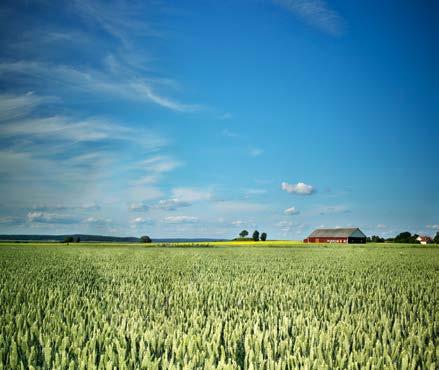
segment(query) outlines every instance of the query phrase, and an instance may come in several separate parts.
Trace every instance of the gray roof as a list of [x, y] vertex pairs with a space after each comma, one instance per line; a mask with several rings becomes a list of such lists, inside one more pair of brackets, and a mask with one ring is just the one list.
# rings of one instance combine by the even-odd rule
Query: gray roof
[[310, 234], [309, 237], [366, 237], [366, 235], [358, 228], [335, 228], [333, 229], [317, 229]]

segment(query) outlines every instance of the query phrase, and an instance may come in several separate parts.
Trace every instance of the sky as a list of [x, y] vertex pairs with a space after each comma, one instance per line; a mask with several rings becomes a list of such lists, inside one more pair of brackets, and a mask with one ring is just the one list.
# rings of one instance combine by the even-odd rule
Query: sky
[[0, 7], [0, 233], [41, 234], [63, 234], [82, 233], [125, 236], [233, 238], [243, 229], [267, 232], [269, 239], [302, 239], [316, 227], [359, 227], [368, 235], [393, 236], [404, 230], [433, 236], [439, 229], [439, 183], [437, 141], [439, 136], [438, 59], [438, 9], [434, 1], [262, 0], [189, 1], [3, 0]]

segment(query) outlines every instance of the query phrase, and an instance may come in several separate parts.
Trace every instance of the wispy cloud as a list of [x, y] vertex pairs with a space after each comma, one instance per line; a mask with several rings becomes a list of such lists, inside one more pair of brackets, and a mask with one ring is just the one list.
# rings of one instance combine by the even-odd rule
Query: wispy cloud
[[160, 200], [159, 203], [154, 207], [161, 209], [169, 211], [176, 211], [177, 209], [191, 206], [191, 203], [187, 201], [176, 198], [170, 198], [172, 199], [168, 199]]
[[20, 95], [10, 94], [0, 94], [0, 121], [7, 121], [14, 120], [27, 115], [31, 111], [38, 106], [45, 103], [55, 102], [59, 100], [54, 97], [46, 97], [38, 96], [32, 92], [28, 92], [28, 93]]
[[153, 219], [149, 218], [141, 217], [137, 217], [135, 218], [130, 220], [131, 226], [132, 224], [135, 228], [136, 227], [140, 225], [150, 225], [154, 224], [154, 223]]
[[120, 74], [94, 69], [82, 69], [68, 65], [47, 63], [38, 61], [32, 61], [23, 60], [19, 61], [7, 62], [0, 63], [0, 79], [7, 80], [17, 77], [26, 78], [26, 84], [37, 89], [42, 86], [52, 86], [56, 89], [58, 94], [69, 93], [75, 91], [84, 94], [97, 94], [102, 100], [102, 95], [114, 98], [119, 98], [139, 102], [151, 102], [168, 109], [181, 112], [191, 112], [201, 109], [200, 105], [185, 104], [160, 94], [155, 89], [152, 80], [138, 76], [133, 72], [127, 72]]
[[191, 216], [168, 216], [162, 220], [162, 222], [172, 224], [190, 224], [197, 223], [199, 222], [199, 218]]
[[183, 187], [179, 188], [176, 188], [172, 189], [172, 191], [173, 197], [182, 201], [190, 202], [201, 201], [211, 200], [213, 195], [212, 191], [203, 189], [195, 188], [188, 188]]
[[231, 119], [234, 116], [231, 113], [227, 112], [222, 114], [219, 117], [220, 119], [225, 120]]
[[328, 34], [335, 36], [339, 36], [344, 32], [345, 22], [343, 18], [334, 10], [329, 7], [325, 0], [273, 0], [273, 1], [302, 19], [309, 24]]
[[170, 172], [184, 164], [182, 162], [174, 159], [169, 156], [161, 155], [156, 155], [147, 158], [136, 165], [144, 174], [138, 179], [134, 182], [139, 185], [149, 184], [153, 184], [158, 183], [162, 179], [163, 175]]
[[239, 134], [226, 128], [222, 130], [222, 135], [223, 135], [230, 138], [235, 138], [239, 137]]
[[334, 36], [338, 36], [342, 34], [344, 30], [344, 19], [334, 10], [329, 7], [325, 0], [273, 0], [273, 2], [288, 10], [309, 24], [321, 30], [322, 31]]
[[346, 213], [350, 213], [351, 211], [348, 206], [344, 205], [331, 205], [329, 206], [321, 206], [317, 208], [316, 209], [316, 213], [317, 211], [320, 215], [333, 214]]
[[284, 212], [285, 214], [290, 215], [296, 215], [300, 213], [295, 207], [291, 207], [284, 210]]
[[68, 215], [52, 213], [42, 212], [28, 212], [27, 217], [28, 221], [32, 223], [36, 223], [59, 224], [73, 224], [78, 222], [78, 219], [72, 216]]
[[265, 152], [262, 149], [258, 148], [251, 148], [249, 152], [250, 156], [255, 157], [257, 157], [263, 154]]
[[267, 190], [265, 189], [261, 189], [257, 188], [259, 189], [247, 189], [245, 192], [246, 196], [253, 196], [262, 195], [267, 193]]
[[91, 224], [97, 226], [107, 226], [111, 224], [112, 224], [112, 220], [110, 218], [96, 217], [92, 216], [94, 217], [89, 217], [83, 220], [84, 223], [87, 224]]
[[282, 182], [281, 185], [282, 190], [283, 190], [289, 193], [294, 193], [302, 195], [311, 195], [315, 190], [313, 186], [309, 185], [306, 184], [302, 182], [298, 182], [297, 184], [290, 184], [286, 182]]
[[148, 204], [144, 201], [143, 202], [133, 203], [129, 205], [129, 210], [135, 212], [148, 212], [150, 208]]
[[15, 216], [1, 216], [0, 219], [0, 224], [3, 225], [19, 225], [24, 223], [25, 221], [26, 220], [21, 217]]

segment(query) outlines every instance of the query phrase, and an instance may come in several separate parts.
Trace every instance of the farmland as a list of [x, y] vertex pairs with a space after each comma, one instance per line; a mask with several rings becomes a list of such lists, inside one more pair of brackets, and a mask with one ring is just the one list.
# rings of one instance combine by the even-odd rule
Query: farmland
[[439, 280], [439, 250], [438, 246], [367, 245], [363, 246], [295, 245], [286, 246], [267, 242], [258, 246], [209, 244], [190, 247], [87, 244], [0, 244], [0, 368], [115, 369], [192, 369], [196, 368], [243, 369], [343, 368], [436, 369], [439, 363], [439, 309], [438, 302]]

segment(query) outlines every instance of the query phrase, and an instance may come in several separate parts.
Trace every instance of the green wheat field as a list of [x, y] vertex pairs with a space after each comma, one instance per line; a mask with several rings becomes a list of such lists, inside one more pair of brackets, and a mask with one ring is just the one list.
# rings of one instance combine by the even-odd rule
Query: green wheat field
[[251, 246], [170, 247], [131, 245], [0, 244], [0, 369], [319, 369], [437, 369], [439, 365], [439, 248], [432, 246], [405, 246], [385, 245], [257, 247]]

